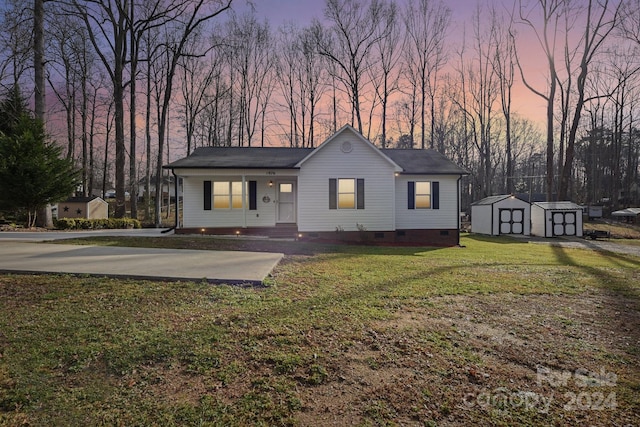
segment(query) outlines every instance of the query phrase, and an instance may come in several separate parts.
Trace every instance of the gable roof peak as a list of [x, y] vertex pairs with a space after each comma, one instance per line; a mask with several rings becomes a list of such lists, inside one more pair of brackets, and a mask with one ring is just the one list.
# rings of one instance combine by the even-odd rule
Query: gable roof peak
[[338, 130], [319, 145], [311, 152], [296, 164], [296, 167], [299, 167], [315, 155], [325, 147], [329, 145], [341, 135], [349, 130], [354, 136], [363, 143], [371, 148], [375, 153], [383, 158], [386, 162], [390, 163], [396, 172], [402, 172], [403, 168], [396, 163], [393, 159], [386, 155], [352, 126], [348, 124], [345, 124]]

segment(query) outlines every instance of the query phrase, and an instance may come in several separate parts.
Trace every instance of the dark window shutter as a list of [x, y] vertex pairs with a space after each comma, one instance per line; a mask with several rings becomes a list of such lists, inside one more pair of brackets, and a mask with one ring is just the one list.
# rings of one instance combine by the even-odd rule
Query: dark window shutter
[[415, 209], [415, 182], [409, 180], [408, 185], [408, 194], [407, 192], [408, 198], [408, 209]]
[[337, 179], [333, 178], [329, 178], [329, 209], [337, 209]]
[[249, 181], [249, 210], [257, 210], [257, 182], [255, 181]]
[[431, 187], [432, 185], [432, 209], [439, 209], [439, 182], [435, 181], [433, 181]]
[[365, 209], [365, 192], [364, 179], [360, 178], [361, 179], [357, 179], [357, 183], [356, 192], [357, 204], [356, 202], [357, 209]]
[[212, 182], [210, 181], [204, 181], [204, 210], [211, 210], [212, 206]]

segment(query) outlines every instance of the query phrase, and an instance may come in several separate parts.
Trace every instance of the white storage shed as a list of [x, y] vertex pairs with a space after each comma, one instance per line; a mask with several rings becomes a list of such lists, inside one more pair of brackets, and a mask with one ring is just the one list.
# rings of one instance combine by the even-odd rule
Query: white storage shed
[[471, 205], [471, 232], [475, 233], [493, 235], [515, 234], [530, 235], [531, 231], [531, 205], [527, 202], [513, 195], [498, 195], [496, 196], [490, 196], [476, 202]]
[[582, 207], [572, 202], [566, 201], [560, 201], [558, 202], [536, 202], [531, 205], [531, 234], [543, 237], [570, 236], [576, 236], [581, 237], [583, 234], [583, 228], [582, 215], [583, 211]]

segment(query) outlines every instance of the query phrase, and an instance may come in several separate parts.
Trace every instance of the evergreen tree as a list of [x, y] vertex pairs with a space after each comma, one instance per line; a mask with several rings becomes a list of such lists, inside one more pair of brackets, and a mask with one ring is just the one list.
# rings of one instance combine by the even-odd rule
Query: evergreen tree
[[14, 88], [0, 105], [0, 209], [7, 211], [26, 210], [28, 215], [27, 226], [31, 227], [35, 224], [36, 212], [48, 204], [59, 202], [72, 194], [78, 182], [78, 173], [71, 160], [63, 157], [61, 148], [52, 141], [48, 140], [42, 123], [34, 118], [21, 97], [18, 88]]

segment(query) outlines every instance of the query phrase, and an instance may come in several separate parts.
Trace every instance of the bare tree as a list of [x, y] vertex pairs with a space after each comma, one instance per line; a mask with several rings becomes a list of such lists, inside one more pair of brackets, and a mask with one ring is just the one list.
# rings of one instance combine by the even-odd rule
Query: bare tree
[[375, 95], [379, 100], [381, 108], [380, 115], [380, 142], [382, 147], [386, 149], [387, 141], [387, 118], [389, 107], [390, 97], [398, 90], [399, 70], [399, 63], [401, 51], [401, 35], [400, 28], [397, 18], [397, 8], [395, 3], [390, 2], [388, 12], [390, 16], [389, 21], [384, 22], [390, 26], [386, 28], [379, 26], [377, 30], [384, 36], [377, 38], [374, 48], [376, 58], [373, 63], [369, 68], [370, 79], [373, 83], [375, 90]]
[[502, 15], [494, 8], [491, 9], [491, 18], [494, 23], [495, 29], [493, 36], [494, 54], [492, 59], [493, 67], [497, 77], [500, 94], [500, 103], [505, 125], [505, 142], [506, 192], [510, 194], [514, 193], [514, 154], [512, 148], [512, 97], [515, 73], [515, 41], [513, 35], [514, 31], [511, 26], [511, 20]]
[[276, 74], [289, 116], [289, 145], [297, 147], [302, 146], [314, 147], [315, 143], [315, 124], [318, 119], [318, 105], [324, 91], [326, 70], [324, 58], [319, 54], [314, 42], [315, 38], [312, 30], [308, 28], [300, 30], [293, 25], [287, 25], [281, 29], [279, 46], [280, 58], [276, 66], [278, 71]]
[[32, 49], [33, 17], [30, 8], [26, 7], [24, 2], [20, 0], [7, 0], [5, 4], [0, 23], [3, 29], [0, 33], [0, 51], [2, 54], [2, 61], [0, 64], [0, 83], [2, 83], [4, 89], [12, 88], [20, 85], [21, 80], [26, 70], [32, 66], [34, 58]]
[[[548, 86], [547, 90], [534, 88], [525, 75], [517, 49], [516, 54], [517, 63], [524, 85], [533, 93], [545, 100], [546, 104], [546, 186], [547, 200], [551, 201], [554, 193], [554, 113], [558, 76], [556, 65], [556, 46], [558, 35], [558, 29], [562, 11], [562, 7], [565, 0], [536, 0], [534, 7], [529, 8], [519, 0], [519, 21], [532, 30], [545, 57], [547, 63], [548, 73], [547, 80]], [[541, 28], [539, 28], [535, 15], [536, 10], [540, 12]]]
[[457, 88], [453, 100], [466, 118], [465, 129], [468, 122], [474, 145], [478, 151], [480, 163], [479, 179], [480, 197], [486, 197], [492, 193], [492, 180], [494, 169], [494, 139], [498, 139], [494, 133], [496, 103], [499, 91], [498, 77], [492, 64], [494, 53], [493, 43], [495, 39], [496, 21], [489, 20], [489, 27], [484, 27], [479, 4], [473, 16], [473, 38], [472, 59], [465, 58], [465, 46], [460, 53], [460, 62], [457, 67], [458, 80], [464, 84]]
[[[238, 18], [234, 16], [229, 23], [229, 47], [232, 51], [234, 58], [232, 62], [238, 79], [238, 90], [240, 106], [239, 145], [252, 145], [259, 122], [265, 115], [265, 106], [264, 102], [268, 101], [269, 95], [273, 88], [272, 69], [274, 61], [271, 49], [272, 39], [270, 28], [267, 22], [259, 23], [254, 15], [244, 15]], [[261, 144], [265, 141], [261, 137]]]
[[34, 112], [37, 119], [44, 123], [46, 106], [45, 95], [46, 90], [44, 44], [44, 0], [34, 0], [34, 29], [33, 33], [34, 45], [34, 78], [35, 82], [34, 87], [35, 108]]
[[198, 123], [197, 119], [201, 112], [213, 101], [208, 95], [208, 89], [212, 84], [217, 75], [217, 69], [201, 58], [193, 57], [188, 56], [181, 59], [180, 64], [180, 84], [183, 102], [182, 107], [183, 125], [186, 132], [186, 151], [187, 155], [191, 153], [194, 147], [194, 136]]
[[325, 58], [320, 55], [314, 42], [314, 38], [311, 29], [306, 28], [302, 33], [300, 42], [303, 55], [303, 73], [300, 79], [306, 95], [307, 108], [309, 112], [309, 126], [308, 134], [306, 139], [308, 147], [315, 147], [316, 130], [315, 124], [318, 119], [318, 106], [326, 88], [326, 63]]
[[76, 126], [78, 83], [78, 79], [81, 74], [78, 65], [80, 58], [76, 49], [79, 36], [77, 27], [70, 16], [60, 16], [52, 22], [50, 26], [51, 38], [49, 44], [49, 52], [50, 56], [48, 78], [50, 86], [59, 103], [64, 110], [66, 118], [66, 128], [67, 144], [66, 157], [76, 159]]
[[165, 84], [158, 127], [158, 153], [156, 165], [155, 212], [155, 222], [157, 227], [161, 226], [161, 220], [160, 213], [161, 209], [162, 187], [161, 181], [164, 149], [167, 132], [168, 116], [173, 90], [174, 79], [180, 58], [186, 55], [197, 55], [199, 52], [187, 52], [188, 41], [200, 26], [224, 12], [230, 8], [232, 0], [218, 0], [214, 1], [199, 0], [185, 3], [175, 13], [180, 19], [171, 21], [172, 25], [170, 30], [165, 23], [166, 33], [172, 32], [165, 42], [165, 54], [167, 58], [165, 74]]
[[[292, 22], [279, 29], [278, 36], [278, 49], [280, 53], [276, 66], [277, 71], [276, 75], [288, 114], [289, 118], [289, 127], [287, 132], [290, 146], [295, 147], [300, 146], [300, 140], [304, 137], [300, 135], [299, 128], [305, 126], [305, 117], [303, 108], [299, 105], [298, 100], [302, 98], [301, 93], [303, 89], [299, 84], [300, 66], [302, 62], [301, 57], [301, 52], [299, 45], [300, 30]], [[298, 120], [303, 122], [299, 125]]]
[[[591, 66], [597, 55], [602, 48], [605, 41], [615, 28], [619, 19], [620, 7], [621, 3], [613, 4], [608, 0], [604, 0], [600, 3], [589, 0], [585, 10], [583, 33], [574, 53], [566, 49], [565, 60], [568, 75], [573, 72], [572, 58], [577, 57], [577, 71], [575, 92], [576, 96], [566, 147], [566, 153], [561, 175], [558, 196], [562, 200], [566, 199], [569, 193], [573, 167], [575, 145], [578, 128], [586, 98], [585, 90]], [[569, 90], [568, 86], [565, 91]]]
[[319, 22], [314, 23], [314, 32], [317, 36], [316, 41], [319, 53], [327, 57], [341, 72], [334, 75], [343, 86], [348, 94], [358, 131], [363, 132], [362, 110], [361, 103], [364, 84], [363, 79], [366, 68], [370, 63], [370, 56], [375, 45], [380, 39], [388, 36], [393, 18], [390, 7], [381, 0], [373, 0], [366, 5], [362, 1], [354, 0], [327, 0], [325, 11], [325, 17], [332, 25], [330, 32], [323, 31]]
[[430, 148], [434, 148], [434, 131], [435, 109], [434, 100], [437, 84], [437, 73], [443, 65], [446, 59], [444, 42], [447, 29], [450, 23], [451, 11], [441, 0], [411, 0], [407, 3], [404, 13], [404, 20], [406, 29], [405, 56], [406, 67], [411, 71], [407, 74], [409, 82], [414, 88], [413, 92], [419, 96], [420, 109], [421, 141], [421, 147], [425, 148], [426, 144], [427, 124], [426, 120], [427, 110], [427, 98], [430, 98]]
[[124, 126], [125, 72], [125, 67], [127, 59], [127, 35], [129, 31], [129, 5], [128, 0], [83, 0], [72, 0], [71, 6], [84, 23], [87, 30], [88, 37], [111, 81], [114, 101], [115, 153], [115, 185], [116, 197], [115, 218], [121, 218], [126, 215], [125, 198], [125, 174], [126, 152]]

